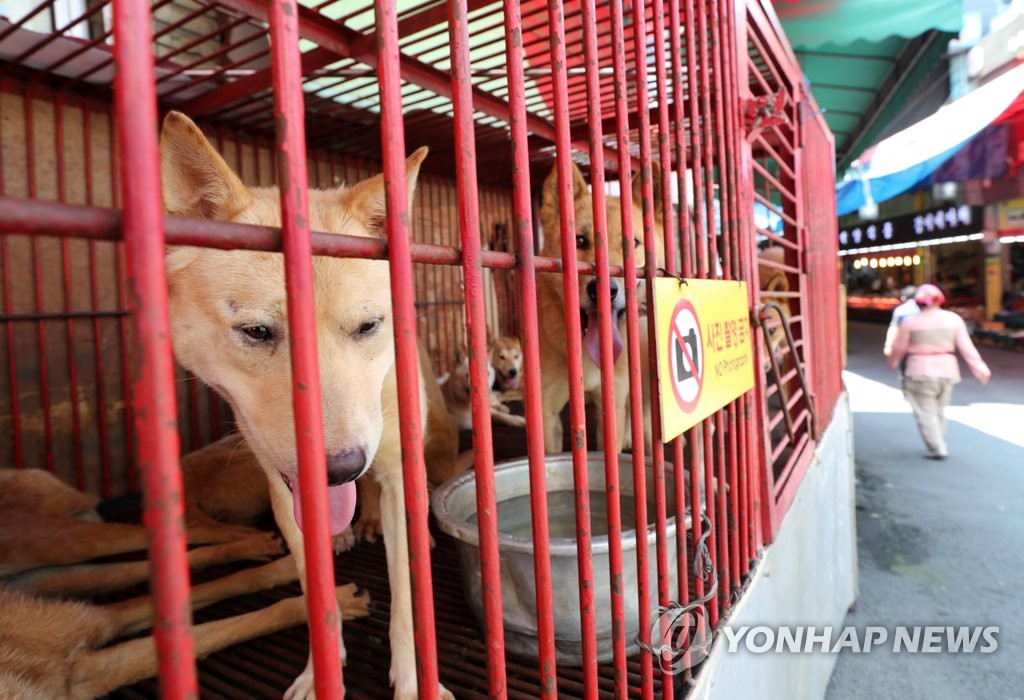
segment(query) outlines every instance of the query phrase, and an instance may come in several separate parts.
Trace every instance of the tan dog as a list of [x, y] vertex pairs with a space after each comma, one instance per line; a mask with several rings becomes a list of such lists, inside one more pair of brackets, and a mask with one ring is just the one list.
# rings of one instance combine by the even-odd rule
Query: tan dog
[[[546, 452], [562, 452], [563, 430], [560, 415], [569, 398], [564, 300], [561, 275], [542, 274], [537, 277], [541, 370], [543, 385], [544, 439]], [[601, 409], [596, 277], [581, 276], [579, 296], [583, 341], [583, 368], [584, 392], [597, 411], [597, 423], [601, 426]], [[621, 452], [627, 442], [628, 362], [622, 351], [625, 344], [625, 290], [621, 278], [612, 280], [612, 310], [617, 316], [613, 328], [613, 351], [615, 355], [615, 392], [618, 445], [612, 447]], [[595, 240], [592, 197], [580, 170], [573, 164], [573, 201], [576, 229], [576, 251], [579, 261], [595, 262]], [[553, 170], [544, 183], [541, 216], [544, 233], [542, 256], [561, 258], [557, 172]], [[622, 265], [621, 199], [609, 196], [606, 200], [609, 262], [613, 265]], [[632, 184], [633, 197], [632, 226], [635, 241], [636, 265], [644, 265], [644, 236], [640, 177], [634, 177]], [[654, 182], [657, 246], [659, 262], [663, 257], [661, 167], [652, 162], [652, 174]], [[646, 364], [646, 323], [641, 323], [641, 357]], [[598, 430], [598, 448], [603, 444], [603, 434]]]
[[[145, 529], [138, 525], [101, 522], [94, 508], [98, 501], [96, 497], [79, 492], [43, 470], [0, 470], [0, 576], [3, 586], [32, 592], [52, 594], [92, 594], [121, 589], [149, 579], [149, 561], [89, 564], [92, 559], [145, 551], [148, 543]], [[206, 539], [207, 530], [200, 528], [186, 531], [191, 543], [221, 542], [214, 545], [191, 550], [188, 555], [191, 568], [247, 559], [263, 560], [282, 553], [281, 542], [271, 534], [245, 528], [230, 539]]]
[[[147, 629], [152, 618], [152, 603], [147, 596], [102, 607], [28, 596], [0, 587], [0, 698], [65, 698], [83, 700], [104, 696], [118, 688], [155, 675], [159, 664], [152, 639], [147, 636], [107, 647], [115, 639]], [[257, 611], [193, 627], [195, 656], [201, 657], [234, 644], [301, 624], [307, 619], [303, 597], [291, 597]], [[245, 570], [192, 588], [191, 597], [192, 608], [200, 608], [226, 598], [285, 584], [295, 579], [296, 571], [290, 556], [257, 568]], [[336, 589], [340, 612], [347, 620], [369, 614], [368, 597], [356, 595], [354, 584]]]
[[[785, 271], [762, 263], [767, 262], [779, 264], [785, 263], [785, 249], [781, 246], [770, 246], [760, 252], [758, 258], [759, 285], [761, 292], [761, 303], [765, 304], [775, 302], [782, 310], [784, 319], [788, 320], [791, 314], [790, 299], [785, 295], [790, 289], [788, 274]], [[786, 334], [777, 314], [771, 311], [763, 327], [769, 351], [777, 360], [782, 378], [795, 367], [791, 348], [787, 353], [787, 341]], [[790, 395], [789, 382], [783, 382], [779, 387], [779, 398], [782, 404], [788, 403]], [[769, 373], [771, 369], [770, 359], [766, 357], [764, 371]]]
[[[456, 351], [456, 365], [449, 374], [440, 381], [439, 387], [449, 415], [460, 430], [471, 430], [473, 426], [472, 417], [470, 373], [469, 359], [464, 349]], [[499, 393], [491, 389], [489, 393], [490, 413], [493, 421], [514, 427], [525, 427], [526, 423], [524, 416], [512, 414], [509, 408], [502, 401]], [[495, 385], [497, 374], [488, 354], [488, 382], [491, 387]]]
[[501, 400], [514, 400], [522, 397], [522, 387], [521, 383], [523, 358], [520, 340], [515, 337], [506, 336], [504, 337], [491, 337], [489, 344], [489, 356], [491, 365], [494, 369], [495, 377], [492, 383], [492, 388]]
[[[331, 525], [339, 533], [351, 517], [355, 499], [354, 481], [370, 469], [380, 485], [380, 520], [386, 544], [391, 595], [391, 679], [397, 699], [417, 698], [408, 550], [394, 364], [394, 344], [388, 262], [379, 260], [318, 258], [312, 260]], [[177, 247], [168, 251], [167, 264], [173, 344], [178, 361], [219, 392], [232, 407], [240, 429], [266, 473], [274, 516], [297, 562], [304, 591], [306, 582], [302, 529], [295, 519], [300, 510], [292, 398], [288, 327], [283, 259], [279, 254]], [[277, 188], [246, 188], [187, 116], [171, 112], [164, 121], [161, 144], [164, 203], [168, 213], [277, 227], [281, 222]], [[348, 187], [309, 191], [309, 222], [311, 229], [367, 237], [385, 235], [385, 195], [382, 175]], [[312, 657], [286, 694], [286, 699], [313, 697]], [[420, 149], [406, 161], [407, 188], [411, 196], [426, 149]], [[427, 416], [425, 440], [431, 442], [424, 374], [421, 370], [421, 414]], [[340, 664], [346, 659], [342, 644]], [[441, 697], [452, 697], [443, 687]]]

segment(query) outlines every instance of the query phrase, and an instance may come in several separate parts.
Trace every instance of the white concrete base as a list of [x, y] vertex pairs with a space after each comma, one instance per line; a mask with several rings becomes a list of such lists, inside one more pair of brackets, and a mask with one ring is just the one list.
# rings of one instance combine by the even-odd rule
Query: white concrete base
[[[748, 589], [725, 623], [734, 633], [744, 626], [777, 628], [807, 625], [840, 628], [857, 595], [857, 565], [852, 417], [847, 393], [843, 394], [774, 543], [767, 548]], [[725, 633], [718, 634], [708, 659], [701, 666], [691, 698], [782, 700], [823, 698], [838, 655], [820, 652], [820, 642], [811, 653], [768, 652], [757, 654], [748, 652], [745, 636], [731, 653]], [[763, 634], [755, 637], [755, 648], [766, 640]], [[832, 638], [833, 645], [839, 635], [837, 629]]]

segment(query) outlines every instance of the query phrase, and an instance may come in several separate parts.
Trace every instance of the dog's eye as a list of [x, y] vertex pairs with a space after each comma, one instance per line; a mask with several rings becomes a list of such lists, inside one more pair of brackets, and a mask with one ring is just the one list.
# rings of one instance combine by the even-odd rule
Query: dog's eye
[[576, 235], [576, 244], [578, 249], [587, 249], [589, 246], [589, 241], [587, 237], [583, 235]]
[[379, 317], [362, 322], [355, 333], [358, 338], [365, 338], [374, 335], [379, 329], [382, 323], [383, 319]]
[[640, 248], [642, 244], [642, 241], [638, 238], [634, 238], [634, 247], [636, 248]]
[[240, 329], [245, 336], [251, 340], [260, 343], [267, 342], [273, 339], [273, 332], [268, 326], [261, 324], [254, 324], [252, 325], [244, 326]]

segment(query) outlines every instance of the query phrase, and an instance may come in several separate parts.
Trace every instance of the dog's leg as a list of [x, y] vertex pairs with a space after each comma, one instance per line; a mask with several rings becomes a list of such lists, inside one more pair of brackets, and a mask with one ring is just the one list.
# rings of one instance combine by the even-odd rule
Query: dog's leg
[[[396, 700], [414, 700], [419, 697], [417, 691], [416, 664], [413, 630], [413, 618], [407, 530], [402, 474], [400, 466], [379, 474], [381, 481], [381, 511], [391, 596], [391, 606], [390, 639], [392, 656], [390, 674]], [[442, 700], [454, 700], [454, 696], [441, 685], [439, 689]]]
[[[303, 535], [295, 520], [293, 509], [293, 499], [287, 488], [279, 478], [270, 478], [268, 482], [270, 486], [271, 504], [275, 519], [294, 559], [301, 587], [304, 595], [307, 591], [307, 581]], [[306, 667], [293, 683], [284, 696], [284, 700], [303, 700], [313, 697], [313, 684], [314, 678], [312, 649], [310, 649]], [[339, 612], [338, 617], [338, 630], [340, 663], [344, 666], [346, 658], [344, 643], [341, 633], [341, 616]]]
[[[145, 561], [84, 565], [70, 567], [50, 568], [31, 572], [9, 579], [5, 582], [8, 587], [37, 595], [51, 596], [62, 595], [94, 595], [123, 589], [144, 582], [149, 578], [151, 571], [149, 561]], [[281, 541], [272, 533], [262, 533], [247, 539], [225, 544], [198, 548], [188, 552], [189, 567], [193, 569], [199, 569], [216, 564], [249, 559], [264, 560], [283, 553]]]
[[377, 537], [383, 533], [381, 521], [381, 488], [377, 481], [371, 476], [367, 476], [356, 481], [360, 515], [353, 528], [356, 541], [366, 541], [372, 543], [377, 541]]
[[[157, 673], [158, 661], [151, 638], [144, 637], [98, 651], [84, 654], [74, 662], [71, 687], [73, 700], [85, 700], [105, 695], [118, 688], [153, 676]], [[266, 608], [234, 617], [198, 625], [193, 629], [194, 649], [197, 658], [201, 658], [226, 647], [298, 625], [306, 621], [306, 607], [304, 597], [299, 596], [279, 601]], [[340, 611], [348, 620], [369, 615], [368, 596], [356, 594], [356, 585], [349, 584], [336, 588], [336, 594]], [[287, 558], [279, 562], [290, 563]]]
[[503, 411], [492, 405], [491, 412], [492, 421], [513, 427], [526, 427], [526, 417], [511, 413], [507, 407], [502, 406], [505, 410]]
[[544, 438], [545, 452], [549, 454], [563, 451], [563, 430], [561, 416], [561, 412], [569, 400], [568, 383], [562, 379], [549, 385], [545, 385], [542, 400], [544, 424]]

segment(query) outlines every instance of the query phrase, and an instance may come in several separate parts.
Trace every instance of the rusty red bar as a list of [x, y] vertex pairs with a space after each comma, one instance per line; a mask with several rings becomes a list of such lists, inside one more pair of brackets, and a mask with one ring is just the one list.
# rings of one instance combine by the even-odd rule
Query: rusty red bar
[[527, 422], [527, 448], [530, 476], [530, 491], [537, 614], [540, 696], [541, 700], [555, 700], [558, 696], [555, 654], [554, 626], [545, 457], [543, 439], [543, 414], [539, 352], [539, 331], [537, 313], [537, 295], [531, 196], [530, 191], [530, 165], [526, 117], [521, 8], [519, 0], [504, 0], [505, 34], [508, 65], [508, 82], [510, 113], [509, 121], [513, 151], [513, 189], [514, 223], [518, 243], [519, 265], [517, 277], [519, 288], [523, 353], [525, 415]]
[[488, 346], [484, 301], [483, 270], [479, 260], [481, 247], [479, 194], [477, 190], [477, 170], [469, 54], [470, 50], [466, 0], [448, 0], [448, 14], [455, 135], [456, 171], [463, 264], [463, 272], [470, 369], [474, 456], [482, 589], [489, 696], [496, 699], [506, 696], [506, 681], [501, 576], [498, 543], [498, 515], [494, 483]]
[[133, 155], [120, 161], [123, 190], [123, 231], [127, 263], [127, 278], [135, 326], [137, 375], [133, 397], [140, 410], [135, 412], [138, 430], [138, 461], [144, 480], [144, 519], [149, 533], [154, 605], [154, 634], [159, 660], [162, 697], [175, 700], [198, 697], [190, 623], [189, 576], [185, 545], [173, 361], [170, 340], [158, 147], [155, 130], [157, 121], [149, 3], [144, 0], [118, 0], [113, 6], [116, 62], [115, 107], [119, 152]]
[[[96, 388], [96, 405], [106, 411], [106, 381], [101, 318], [95, 315], [100, 306], [99, 275], [96, 242], [88, 241], [90, 305], [93, 314], [92, 325]], [[94, 193], [92, 149], [91, 106], [83, 101], [80, 105], [82, 113], [83, 147], [83, 165], [85, 177], [86, 206], [95, 206]], [[106, 499], [112, 496], [110, 447], [108, 422], [104, 419], [98, 421], [102, 494]]]
[[[619, 90], [614, 96], [614, 107], [616, 118], [616, 142], [618, 161], [622, 238], [617, 244], [622, 245], [625, 290], [626, 294], [627, 356], [629, 374], [630, 405], [639, 407], [643, 403], [639, 322], [636, 267], [632, 211], [634, 206], [630, 179], [629, 104], [626, 91]], [[638, 623], [642, 635], [647, 636], [651, 629], [650, 618], [651, 597], [649, 579], [645, 443], [642, 411], [630, 411], [630, 426], [632, 442], [632, 467], [635, 513], [634, 526], [636, 534]], [[622, 2], [615, 0], [610, 5], [612, 46], [613, 80], [620, 85], [626, 84], [626, 51]], [[640, 690], [644, 700], [653, 699], [653, 680], [652, 657], [648, 652], [641, 652], [640, 665]]]
[[[137, 481], [137, 462], [135, 452], [132, 447], [135, 443], [135, 408], [132, 400], [130, 359], [128, 355], [129, 319], [123, 316], [118, 323], [118, 345], [120, 356], [120, 373], [122, 385], [124, 445], [123, 454], [126, 467], [126, 479], [129, 491], [135, 491]], [[121, 199], [119, 173], [117, 165], [119, 150], [115, 119], [108, 119], [108, 136], [110, 147], [110, 181], [111, 205], [115, 208], [119, 206]], [[118, 244], [115, 251], [115, 273], [118, 304], [119, 309], [128, 309], [128, 286], [125, 280], [127, 267], [125, 248], [124, 244]], [[120, 225], [115, 225], [115, 232], [122, 230]], [[82, 211], [93, 211], [88, 208]]]
[[[38, 348], [39, 393], [43, 423], [43, 436], [44, 466], [49, 472], [54, 472], [53, 436], [52, 419], [50, 404], [48, 347], [46, 322], [40, 317], [36, 325], [36, 333]], [[35, 138], [34, 94], [30, 85], [25, 91], [24, 102], [26, 173], [28, 195], [31, 200], [37, 198]], [[39, 239], [33, 239], [32, 243], [34, 303], [37, 315], [45, 313], [41, 262], [42, 250]]]
[[567, 342], [567, 362], [570, 415], [570, 441], [573, 465], [580, 602], [581, 648], [583, 663], [584, 697], [593, 700], [597, 694], [597, 660], [593, 573], [592, 568], [588, 460], [586, 446], [586, 423], [583, 392], [582, 339], [579, 316], [579, 287], [577, 279], [576, 234], [571, 157], [571, 143], [568, 119], [565, 29], [562, 0], [547, 0], [549, 38], [554, 89], [555, 131], [561, 250], [564, 269], [562, 282]]
[[[648, 309], [654, 310], [654, 280], [659, 262], [657, 258], [654, 195], [653, 189], [651, 127], [647, 81], [647, 43], [646, 10], [644, 2], [634, 2], [632, 17], [633, 59], [636, 74], [636, 112], [639, 117], [640, 169], [645, 255], [644, 275]], [[659, 605], [668, 606], [670, 599], [667, 553], [667, 514], [664, 452], [659, 411], [652, 410], [652, 462], [655, 512], [656, 560]], [[658, 358], [655, 323], [648, 321], [649, 401], [660, 402], [660, 384], [657, 362]], [[643, 538], [639, 537], [640, 528], [647, 529], [646, 507], [644, 510], [644, 520], [640, 519], [641, 501], [646, 505], [646, 490], [634, 487], [637, 511], [638, 550], [646, 550], [646, 531]], [[670, 700], [674, 696], [673, 678], [665, 672], [664, 664], [658, 663], [662, 670], [662, 695]], [[648, 602], [641, 610], [641, 629], [652, 629], [646, 613], [651, 607]], [[661, 631], [663, 640], [668, 634], [667, 619], [661, 619]], [[647, 578], [647, 557], [643, 557], [645, 568], [638, 570], [638, 577]], [[663, 38], [657, 37], [654, 50], [663, 52]], [[634, 482], [645, 483], [646, 477], [634, 472]], [[663, 142], [667, 136], [664, 130], [659, 130], [659, 137]], [[662, 177], [662, 185], [668, 184], [668, 174]], [[671, 227], [671, 219], [665, 219], [665, 225]], [[667, 171], [672, 167], [670, 162], [664, 164]], [[638, 568], [642, 559], [638, 555]]]
[[[7, 370], [11, 410], [12, 449], [15, 468], [23, 468], [24, 462], [21, 428], [20, 390], [17, 373], [17, 361], [14, 323], [8, 320], [5, 324], [5, 335], [8, 364]], [[10, 317], [13, 313], [13, 303], [11, 277], [11, 262], [7, 235], [0, 235], [0, 272], [3, 278], [3, 307], [5, 316]], [[5, 193], [4, 169], [0, 166], [0, 197]], [[0, 163], [3, 162], [4, 141], [0, 129]]]
[[416, 668], [419, 697], [429, 699], [438, 698], [438, 669], [427, 519], [428, 508], [419, 396], [418, 352], [416, 342], [416, 316], [412, 284], [413, 275], [409, 233], [409, 206], [404, 164], [405, 152], [396, 6], [394, 0], [380, 0], [374, 4], [376, 21], [384, 174], [388, 212], [387, 223], [396, 355], [395, 367], [398, 389], [401, 436], [403, 447], [404, 494], [409, 532], [409, 563], [412, 585], [414, 638], [416, 649]]
[[[594, 247], [596, 267], [599, 334], [602, 414], [603, 425], [598, 427], [603, 432], [605, 483], [609, 553], [609, 576], [611, 581], [622, 580], [622, 531], [620, 497], [617, 415], [612, 325], [619, 322], [612, 310], [611, 283], [609, 276], [608, 229], [605, 188], [604, 147], [601, 124], [603, 115], [601, 100], [596, 11], [594, 0], [582, 0], [582, 21], [587, 102], [587, 120], [589, 124], [590, 172], [594, 230]], [[610, 609], [612, 625], [612, 641], [616, 698], [627, 697], [626, 649], [623, 592], [621, 586], [611, 585], [610, 590]], [[644, 543], [637, 546], [646, 550]]]
[[[74, 351], [76, 338], [73, 308], [72, 276], [69, 245], [69, 240], [64, 237], [61, 241], [61, 257], [63, 292], [65, 312], [69, 314], [65, 322], [65, 340], [68, 350], [67, 354], [69, 387], [72, 427], [73, 464], [77, 489], [85, 490], [82, 444], [78, 370], [76, 356]], [[64, 153], [64, 137], [63, 98], [59, 93], [54, 100], [55, 153], [57, 169], [58, 200], [64, 203], [67, 199], [66, 167]]]
[[275, 100], [277, 172], [281, 198], [282, 246], [284, 251], [291, 358], [295, 431], [304, 528], [303, 534], [307, 583], [305, 591], [314, 671], [314, 689], [318, 697], [341, 697], [343, 693], [340, 657], [340, 644], [326, 488], [327, 482], [319, 369], [316, 336], [316, 320], [307, 194], [308, 185], [298, 28], [296, 0], [273, 0], [269, 13]]

